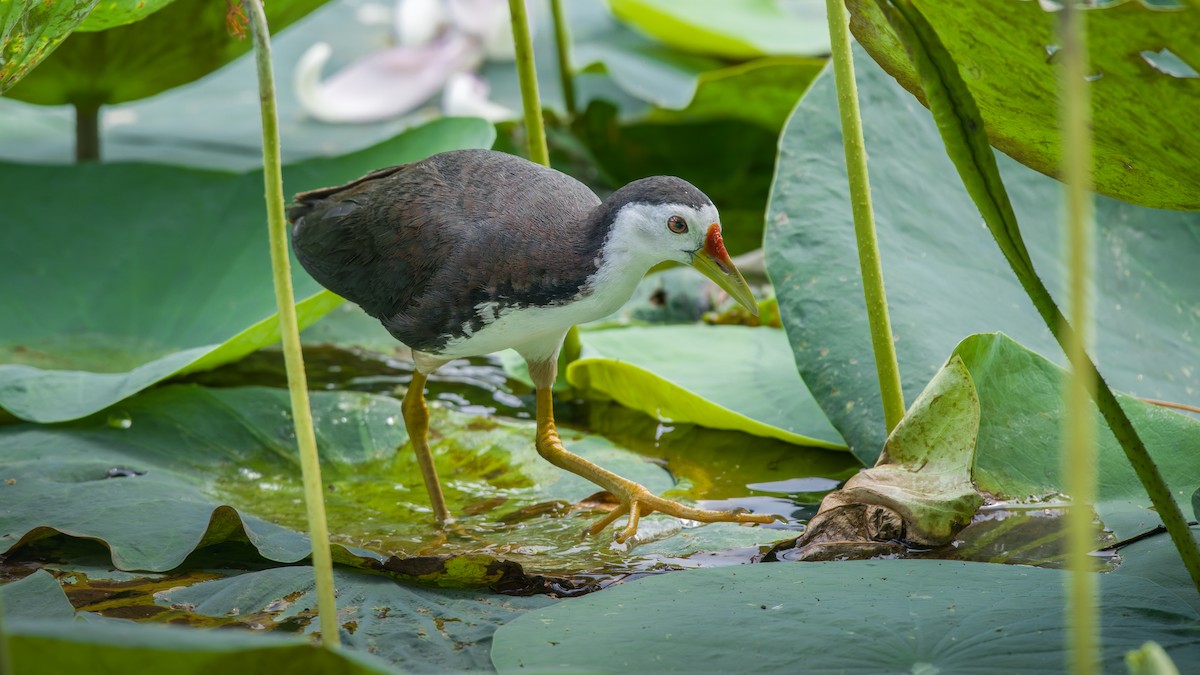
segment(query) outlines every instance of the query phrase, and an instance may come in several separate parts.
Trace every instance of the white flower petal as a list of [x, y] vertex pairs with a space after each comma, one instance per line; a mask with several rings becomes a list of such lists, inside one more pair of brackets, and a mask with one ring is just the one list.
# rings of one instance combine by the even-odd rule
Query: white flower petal
[[518, 118], [518, 113], [506, 107], [488, 100], [489, 88], [484, 80], [471, 73], [459, 73], [452, 76], [447, 83], [442, 97], [442, 108], [445, 115], [479, 117], [494, 123]]
[[434, 40], [449, 19], [445, 10], [442, 0], [397, 0], [394, 16], [394, 28], [397, 38], [397, 44], [401, 46], [414, 47], [424, 46]]
[[453, 74], [477, 67], [482, 60], [482, 49], [478, 42], [459, 33], [451, 33], [422, 48], [397, 47], [376, 53], [351, 64], [322, 82], [319, 75], [332, 53], [328, 44], [319, 43], [310, 48], [298, 62], [294, 75], [297, 96], [303, 108], [312, 116], [325, 122], [371, 122], [398, 116], [414, 109], [431, 98]]

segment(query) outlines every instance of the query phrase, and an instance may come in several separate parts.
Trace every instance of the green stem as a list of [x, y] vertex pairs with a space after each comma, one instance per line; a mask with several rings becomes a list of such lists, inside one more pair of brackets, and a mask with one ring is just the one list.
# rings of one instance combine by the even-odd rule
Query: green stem
[[554, 23], [559, 72], [561, 83], [562, 92], [568, 116], [573, 119], [577, 114], [575, 90], [571, 67], [571, 46], [569, 29], [562, 4], [562, 0], [550, 0]]
[[524, 0], [509, 0], [512, 28], [515, 46], [516, 61], [522, 98], [530, 160], [549, 167], [549, 160], [546, 136], [542, 115], [528, 16]]
[[[1062, 87], [1063, 181], [1066, 187], [1066, 234], [1067, 280], [1070, 323], [1077, 329], [1068, 333], [1068, 342], [1063, 346], [1072, 363], [1080, 363], [1088, 358], [1086, 349], [1092, 332], [1090, 285], [1093, 264], [1094, 236], [1090, 192], [1091, 139], [1089, 134], [1090, 108], [1086, 79], [1087, 71], [1086, 31], [1080, 12], [1071, 1], [1062, 7], [1060, 30], [1063, 62]], [[1095, 382], [1088, 369], [1073, 366], [1065, 395], [1065, 424], [1062, 474], [1072, 503], [1068, 511], [1068, 566], [1072, 573], [1067, 588], [1069, 667], [1073, 675], [1091, 675], [1098, 671], [1098, 637], [1095, 562], [1090, 552], [1094, 547], [1093, 512], [1097, 481], [1094, 414], [1090, 399], [1094, 394]]]
[[340, 637], [333, 578], [332, 561], [323, 495], [320, 467], [301, 349], [288, 254], [275, 90], [268, 27], [261, 0], [243, 0], [252, 27], [258, 75], [263, 132], [264, 177], [270, 250], [277, 307], [297, 443], [299, 447], [317, 593], [321, 638], [324, 645], [334, 648], [340, 644]]
[[2, 601], [0, 604], [0, 675], [12, 675], [14, 671], [12, 664], [10, 641], [8, 634], [4, 629], [3, 618], [4, 609]]
[[871, 199], [865, 147], [855, 79], [847, 12], [842, 0], [826, 0], [831, 45], [856, 238], [874, 356], [883, 404], [886, 427], [889, 434], [904, 416], [905, 404], [885, 293]]
[[76, 102], [74, 106], [75, 110], [75, 129], [76, 133], [75, 160], [80, 163], [100, 160], [100, 142], [99, 119], [100, 105], [96, 103], [84, 102]]

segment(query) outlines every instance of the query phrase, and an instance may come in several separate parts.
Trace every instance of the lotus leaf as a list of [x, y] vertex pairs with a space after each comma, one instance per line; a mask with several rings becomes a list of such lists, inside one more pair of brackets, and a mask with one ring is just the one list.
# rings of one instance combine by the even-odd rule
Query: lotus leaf
[[[1159, 208], [1200, 210], [1200, 183], [1194, 167], [1200, 144], [1190, 120], [1200, 104], [1200, 45], [1194, 37], [1200, 30], [1200, 8], [1155, 6], [1135, 0], [1124, 0], [1082, 9], [1088, 38], [1094, 159], [1092, 179], [1099, 193], [1138, 204]], [[993, 0], [965, 3], [918, 1], [914, 3], [935, 29], [960, 70], [982, 114], [992, 143], [1015, 159], [1048, 175], [1057, 175], [1061, 161], [1059, 113], [1060, 69], [1058, 65], [1057, 12], [1044, 9], [1042, 3]], [[898, 39], [872, 0], [849, 0], [852, 32], [871, 55], [910, 92], [922, 96], [916, 73]], [[1170, 64], [1172, 57], [1181, 64], [1178, 70]], [[1029, 221], [1026, 230], [1038, 226]]]
[[[197, 79], [217, 69], [251, 49], [250, 41], [230, 34], [226, 19], [230, 4], [205, 0], [176, 0], [141, 20], [96, 32], [75, 32], [36, 71], [7, 93], [8, 97], [44, 105], [66, 104], [103, 105], [141, 99]], [[326, 0], [274, 0], [265, 5], [269, 26], [277, 31], [296, 21], [322, 4]]]
[[694, 325], [684, 326], [641, 327], [586, 332], [582, 337], [585, 348], [584, 356], [570, 365], [567, 378], [574, 387], [608, 397], [667, 423], [692, 423], [716, 429], [737, 430], [801, 445], [829, 448], [842, 448], [841, 441], [789, 363], [786, 337], [777, 329]]
[[[961, 338], [972, 333], [1001, 330], [1036, 351], [1058, 357], [1060, 351], [997, 249], [950, 163], [930, 114], [859, 50], [856, 63], [882, 260], [899, 363], [910, 402]], [[805, 382], [858, 457], [871, 464], [883, 445], [885, 428], [876, 379], [859, 274], [832, 73], [825, 73], [802, 100], [784, 133], [768, 216], [766, 243], [768, 268], [778, 294], [782, 319]], [[1155, 210], [1098, 197], [1095, 205], [1097, 226], [1097, 341], [1094, 352], [1110, 385], [1140, 396], [1171, 401], [1191, 401], [1200, 390], [1195, 338], [1200, 332], [1200, 288], [1187, 261], [1200, 257], [1200, 217]], [[1037, 269], [1057, 296], [1062, 272], [1060, 235], [1046, 222], [1059, 212], [1060, 184], [999, 155], [1000, 168]]]
[[101, 0], [87, 17], [77, 30], [82, 31], [100, 31], [138, 21], [161, 9], [176, 0]]
[[[22, 419], [45, 422], [74, 419], [99, 410], [173, 374], [210, 367], [236, 359], [277, 339], [266, 239], [261, 172], [235, 173], [135, 164], [84, 165], [64, 167], [0, 164], [0, 178], [11, 192], [0, 218], [7, 239], [0, 255], [0, 278], [8, 291], [0, 301], [4, 327], [0, 351], [0, 406]], [[490, 145], [494, 129], [480, 119], [447, 119], [414, 129], [390, 141], [341, 158], [300, 163], [285, 169], [285, 184], [290, 192], [343, 182], [380, 166], [419, 159], [438, 151]], [[341, 302], [299, 271], [295, 277], [296, 297], [310, 297], [298, 306], [302, 325], [310, 323]], [[129, 196], [128, 186], [137, 186], [136, 196]]]
[[742, 0], [734, 4], [721, 0], [609, 0], [611, 7], [618, 17], [671, 46], [685, 51], [734, 59], [744, 59], [762, 55], [791, 54], [817, 55], [827, 53], [830, 48], [822, 1], [814, 0], [787, 3], [786, 8], [775, 0]]
[[[1068, 573], [1058, 570], [979, 563], [894, 559], [822, 563], [779, 563], [689, 571], [648, 578], [523, 615], [497, 631], [491, 657], [499, 672], [591, 670], [598, 672], [741, 672], [749, 668], [763, 672], [837, 672], [841, 673], [998, 671], [1043, 674], [1062, 673], [1066, 650], [1063, 590]], [[1154, 639], [1177, 663], [1195, 663], [1200, 657], [1200, 611], [1178, 597], [1179, 588], [1164, 586], [1136, 575], [1111, 573], [1098, 578], [1105, 609], [1099, 616], [1104, 666], [1118, 672], [1126, 652]]]
[[46, 2], [39, 0], [6, 1], [0, 8], [0, 95], [4, 93], [56, 49], [61, 43], [88, 15], [98, 0], [65, 0], [57, 2]]

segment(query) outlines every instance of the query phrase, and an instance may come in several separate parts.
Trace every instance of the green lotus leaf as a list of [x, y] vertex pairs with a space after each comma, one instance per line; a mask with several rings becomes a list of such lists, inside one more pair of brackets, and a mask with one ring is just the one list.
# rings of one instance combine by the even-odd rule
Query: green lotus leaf
[[[1184, 6], [1164, 7], [1132, 0], [1125, 0], [1082, 9], [1088, 40], [1093, 143], [1093, 182], [1098, 193], [1149, 207], [1200, 210], [1200, 179], [1194, 165], [1200, 146], [1190, 121], [1200, 102], [1200, 45], [1194, 37], [1200, 30], [1200, 8]], [[1061, 161], [1059, 92], [1061, 72], [1058, 62], [1057, 11], [1046, 11], [1040, 3], [989, 0], [961, 5], [920, 0], [914, 3], [935, 29], [960, 70], [982, 114], [991, 143], [1015, 159], [1048, 175], [1057, 175]], [[850, 0], [851, 30], [871, 55], [909, 91], [922, 97], [919, 80], [900, 42], [873, 1]], [[1026, 230], [1040, 227], [1027, 220]]]
[[[598, 672], [743, 672], [749, 663], [760, 672], [836, 672], [854, 675], [887, 672], [1017, 672], [1047, 675], [1062, 672], [1067, 654], [1064, 594], [1068, 573], [1060, 570], [981, 563], [894, 559], [821, 563], [782, 563], [687, 571], [643, 579], [526, 614], [498, 629], [491, 657], [499, 673], [590, 670]], [[1104, 668], [1119, 673], [1126, 652], [1150, 640], [1158, 642], [1177, 663], [1195, 663], [1200, 657], [1200, 611], [1177, 596], [1180, 591], [1195, 594], [1185, 574], [1181, 584], [1167, 587], [1136, 574], [1109, 573], [1097, 579], [1105, 611], [1098, 615]]]
[[57, 48], [68, 35], [81, 24], [96, 5], [98, 0], [64, 0], [56, 2], [45, 2], [41, 0], [8, 1], [0, 5], [0, 95], [20, 80]]
[[103, 674], [168, 672], [181, 675], [204, 675], [214, 672], [233, 670], [245, 673], [273, 672], [281, 669], [296, 675], [322, 675], [328, 673], [343, 673], [347, 675], [395, 675], [399, 672], [375, 657], [355, 651], [326, 649], [302, 639], [227, 630], [199, 630], [181, 627], [144, 625], [133, 621], [71, 622], [42, 620], [38, 621], [14, 621], [5, 625], [7, 643], [14, 672], [30, 675], [58, 675], [62, 673], [81, 672]]
[[150, 15], [176, 0], [100, 0], [84, 22], [78, 27], [77, 31], [100, 31], [138, 21]]
[[[337, 589], [338, 620], [342, 627], [342, 643], [349, 651], [372, 654], [410, 672], [476, 671], [489, 668], [490, 639], [497, 627], [530, 610], [553, 605], [555, 601], [543, 595], [524, 597], [480, 594], [469, 590], [431, 589], [396, 583], [390, 579], [338, 569], [333, 580]], [[185, 606], [191, 614], [212, 617], [226, 617], [236, 613], [266, 616], [267, 629], [298, 623], [305, 634], [319, 629], [311, 608], [316, 606], [313, 569], [305, 565], [252, 572], [157, 593], [155, 600], [160, 606]]]
[[[970, 371], [980, 395], [981, 417], [974, 473], [975, 482], [982, 491], [1006, 498], [1021, 499], [1051, 495], [1065, 491], [1061, 465], [1064, 372], [1048, 360], [1002, 335], [972, 335], [954, 350]], [[1124, 395], [1117, 396], [1143, 439], [1176, 500], [1184, 507], [1200, 483], [1200, 464], [1194, 451], [1196, 438], [1200, 437], [1200, 420]], [[1103, 524], [1119, 538], [1129, 537], [1159, 525], [1160, 521], [1136, 475], [1115, 439], [1096, 412], [1099, 482], [1096, 509]]]
[[70, 620], [75, 614], [75, 610], [59, 584], [49, 572], [40, 569], [25, 577], [0, 586], [0, 607], [3, 611], [3, 619], [5, 623], [15, 620], [58, 619]]
[[[932, 117], [859, 49], [856, 66], [883, 269], [906, 399], [911, 402], [958, 342], [969, 334], [1002, 331], [1035, 351], [1058, 358], [1061, 352], [1003, 259], [945, 153]], [[825, 73], [802, 100], [784, 132], [767, 220], [766, 245], [768, 268], [778, 296], [783, 323], [805, 382], [857, 456], [870, 465], [882, 447], [885, 428], [863, 300], [832, 72]], [[1095, 355], [1110, 385], [1137, 396], [1179, 402], [1193, 401], [1200, 385], [1195, 336], [1200, 334], [1200, 289], [1189, 261], [1200, 257], [1200, 216], [1143, 208], [1103, 197], [1095, 200], [1097, 231]], [[1035, 266], [1056, 297], [1062, 297], [1063, 264], [1057, 223], [1062, 185], [1003, 156], [997, 158]]]
[[[223, 66], [251, 49], [251, 41], [231, 34], [226, 21], [229, 3], [204, 0], [174, 0], [141, 20], [96, 32], [75, 32], [35, 71], [5, 95], [19, 100], [45, 105], [67, 104], [104, 105], [140, 99], [195, 80]], [[296, 21], [322, 4], [326, 0], [273, 0], [265, 5], [269, 27], [277, 31]]]
[[691, 423], [715, 429], [736, 430], [802, 445], [836, 449], [845, 447], [791, 365], [786, 337], [776, 329], [696, 325], [682, 326], [641, 327], [584, 332], [584, 356], [569, 366], [568, 379], [573, 387], [606, 397], [667, 423]]
[[[83, 165], [59, 167], [0, 164], [0, 179], [10, 190], [0, 221], [7, 238], [0, 254], [0, 279], [7, 291], [0, 300], [3, 329], [0, 344], [0, 406], [22, 419], [43, 422], [68, 420], [91, 414], [173, 374], [207, 368], [237, 359], [277, 339], [277, 325], [267, 249], [261, 172], [235, 173], [138, 164]], [[492, 126], [474, 119], [446, 119], [412, 130], [392, 140], [348, 156], [296, 164], [284, 170], [288, 193], [346, 181], [379, 166], [419, 159], [439, 151], [465, 147], [487, 147], [494, 136]], [[337, 305], [341, 300], [323, 291], [301, 270], [294, 278], [300, 322], [305, 326]]]
[[[0, 426], [0, 502], [0, 552], [58, 533], [104, 542], [116, 568], [157, 571], [174, 569], [197, 549], [224, 541], [248, 542], [267, 560], [292, 564], [309, 553], [301, 478], [286, 390], [259, 388], [211, 389], [194, 386], [170, 386], [150, 390], [84, 420], [55, 426], [24, 424]], [[432, 524], [427, 495], [405, 433], [399, 400], [369, 394], [316, 392], [312, 398], [330, 528], [338, 561], [438, 583], [496, 583], [474, 568], [503, 558], [542, 572], [569, 574], [594, 571], [606, 565], [650, 564], [703, 550], [760, 545], [779, 538], [778, 531], [725, 524], [705, 525], [705, 537], [679, 536], [680, 522], [660, 516], [643, 520], [642, 546], [631, 554], [602, 535], [580, 543], [580, 533], [604, 511], [574, 504], [600, 490], [594, 483], [549, 465], [534, 450], [534, 425], [455, 413], [435, 405], [431, 422], [433, 451], [449, 504], [459, 523], [455, 536], [442, 541]], [[565, 430], [564, 439], [569, 450], [660, 493], [673, 486], [669, 474], [661, 468], [602, 439]], [[488, 558], [468, 558], [431, 576], [388, 563], [379, 555], [484, 554]]]
[[815, 55], [828, 53], [829, 41], [823, 3], [812, 0], [787, 3], [786, 8], [775, 0], [742, 0], [734, 4], [723, 0], [608, 0], [616, 16], [669, 45], [684, 51], [735, 59], [778, 54], [796, 54]]

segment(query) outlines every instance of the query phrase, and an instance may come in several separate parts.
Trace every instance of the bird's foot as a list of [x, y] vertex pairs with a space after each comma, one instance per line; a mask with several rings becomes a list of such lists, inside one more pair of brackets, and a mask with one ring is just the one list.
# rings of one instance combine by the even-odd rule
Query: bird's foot
[[781, 516], [770, 514], [759, 514], [737, 511], [719, 511], [695, 508], [657, 496], [640, 484], [625, 480], [624, 483], [610, 490], [619, 501], [620, 505], [585, 531], [585, 536], [595, 536], [624, 515], [628, 514], [628, 521], [623, 529], [614, 536], [616, 543], [623, 543], [636, 534], [640, 518], [655, 511], [682, 519], [708, 523], [719, 522], [752, 523], [764, 524], [784, 520]]

